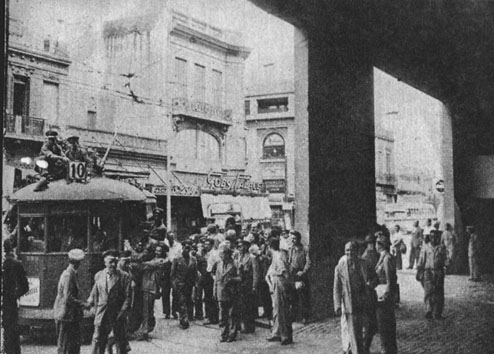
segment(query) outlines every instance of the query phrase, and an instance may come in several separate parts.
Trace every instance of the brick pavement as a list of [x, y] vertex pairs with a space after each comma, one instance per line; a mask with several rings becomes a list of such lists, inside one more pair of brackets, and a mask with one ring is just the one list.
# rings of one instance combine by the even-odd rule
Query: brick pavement
[[[469, 282], [466, 276], [446, 276], [445, 289], [446, 294], [444, 315], [445, 319], [441, 321], [425, 320], [422, 300], [423, 292], [419, 283], [415, 281], [415, 274], [411, 270], [398, 271], [401, 291], [401, 306], [396, 310], [397, 322], [397, 337], [399, 353], [408, 354], [420, 354], [424, 353], [439, 354], [449, 354], [456, 353], [461, 354], [494, 353], [494, 276], [486, 276], [484, 282]], [[339, 319], [331, 318], [321, 322], [311, 324], [295, 331], [295, 337], [302, 341], [304, 337], [329, 338], [331, 348], [336, 348], [339, 341]], [[373, 342], [372, 353], [379, 353], [379, 340], [377, 337]]]
[[[397, 311], [397, 339], [400, 354], [474, 354], [494, 353], [494, 276], [489, 277], [486, 281], [475, 283], [468, 282], [466, 276], [447, 276], [446, 281], [445, 321], [431, 321], [424, 319], [422, 300], [423, 293], [420, 284], [415, 281], [413, 271], [399, 271], [402, 303]], [[294, 326], [294, 345], [282, 347], [277, 343], [270, 343], [264, 339], [270, 334], [268, 329], [258, 328], [255, 334], [241, 335], [235, 343], [219, 343], [220, 329], [216, 326], [205, 326], [199, 321], [193, 322], [188, 330], [181, 330], [176, 320], [166, 320], [157, 314], [157, 327], [151, 336], [152, 342], [131, 342], [132, 350], [131, 354], [178, 353], [188, 354], [255, 353], [310, 353], [341, 354], [339, 318], [332, 318], [305, 326], [298, 324]], [[43, 354], [53, 353], [55, 348], [51, 345], [42, 345], [23, 339], [22, 350], [24, 354]], [[371, 349], [373, 354], [379, 353], [379, 340], [377, 336]], [[86, 345], [82, 347], [82, 354], [90, 354], [90, 346]], [[156, 301], [156, 314], [160, 313], [160, 301]]]

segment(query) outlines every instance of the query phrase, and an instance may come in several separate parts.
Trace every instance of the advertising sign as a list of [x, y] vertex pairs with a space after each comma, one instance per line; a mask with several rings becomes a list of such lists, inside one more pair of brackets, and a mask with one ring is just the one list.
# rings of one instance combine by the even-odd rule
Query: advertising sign
[[19, 302], [20, 306], [35, 307], [39, 306], [40, 302], [40, 278], [28, 277], [29, 289], [27, 293], [23, 296], [20, 298]]
[[232, 192], [239, 192], [243, 191], [253, 193], [263, 193], [264, 189], [264, 184], [252, 181], [251, 176], [247, 175], [238, 174], [233, 176], [229, 176], [222, 173], [214, 172], [208, 173], [208, 175], [202, 187], [202, 189], [206, 190]]

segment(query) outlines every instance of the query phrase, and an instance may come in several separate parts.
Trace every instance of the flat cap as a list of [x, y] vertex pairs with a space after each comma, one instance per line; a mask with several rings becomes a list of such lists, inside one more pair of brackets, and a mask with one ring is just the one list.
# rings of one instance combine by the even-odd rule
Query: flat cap
[[46, 137], [50, 138], [54, 138], [58, 136], [58, 132], [57, 132], [53, 130], [48, 130], [48, 132], [47, 130], [45, 134], [46, 136]]
[[71, 136], [69, 136], [66, 140], [69, 142], [76, 140], [78, 141], [79, 140], [79, 136], [73, 135]]
[[85, 255], [83, 250], [79, 249], [73, 249], [68, 252], [68, 256], [70, 260], [78, 261], [82, 261], [84, 259]]

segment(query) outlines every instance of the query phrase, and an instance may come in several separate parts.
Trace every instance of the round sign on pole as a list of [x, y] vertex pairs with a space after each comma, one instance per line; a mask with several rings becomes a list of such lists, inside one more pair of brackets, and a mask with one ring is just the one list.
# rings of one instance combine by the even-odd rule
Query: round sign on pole
[[441, 179], [439, 180], [435, 183], [435, 188], [438, 193], [444, 193], [445, 188], [444, 187], [444, 180]]

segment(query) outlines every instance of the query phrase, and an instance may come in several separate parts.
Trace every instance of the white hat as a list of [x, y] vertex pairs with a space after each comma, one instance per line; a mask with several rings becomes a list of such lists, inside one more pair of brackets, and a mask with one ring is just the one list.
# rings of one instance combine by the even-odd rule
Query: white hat
[[84, 259], [85, 255], [83, 250], [79, 249], [73, 249], [69, 251], [68, 256], [70, 260], [78, 261], [82, 261]]

